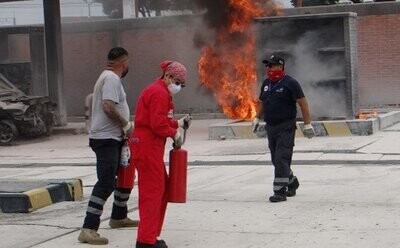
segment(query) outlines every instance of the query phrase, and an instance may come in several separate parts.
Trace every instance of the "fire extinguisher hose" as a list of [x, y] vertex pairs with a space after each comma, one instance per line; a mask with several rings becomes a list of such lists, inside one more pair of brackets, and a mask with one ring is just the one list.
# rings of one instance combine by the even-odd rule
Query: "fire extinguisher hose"
[[187, 128], [184, 128], [183, 136], [183, 140], [182, 145], [185, 143], [186, 137]]
[[[186, 138], [186, 133], [189, 127], [189, 123], [185, 121], [184, 122], [183, 128], [184, 132], [183, 135], [183, 139], [182, 146], [185, 142]], [[192, 119], [191, 113], [190, 115], [189, 113], [189, 118]]]

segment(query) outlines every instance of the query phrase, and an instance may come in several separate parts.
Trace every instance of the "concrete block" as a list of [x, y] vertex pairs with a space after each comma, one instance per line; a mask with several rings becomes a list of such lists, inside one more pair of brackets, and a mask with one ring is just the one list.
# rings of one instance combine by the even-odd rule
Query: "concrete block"
[[68, 192], [71, 198], [70, 200], [73, 201], [78, 201], [83, 199], [83, 184], [81, 179], [77, 179], [57, 180], [52, 179], [54, 180], [48, 180], [49, 184], [65, 184], [66, 188], [67, 187], [65, 191]]
[[29, 212], [29, 209], [31, 209], [31, 204], [28, 195], [20, 193], [0, 193], [0, 212], [5, 213], [25, 213]]
[[32, 188], [23, 192], [18, 192], [22, 189], [34, 186], [43, 185], [43, 181], [34, 182], [29, 180], [25, 185], [23, 181], [15, 182], [16, 187], [8, 187], [6, 192], [3, 186], [0, 192], [0, 211], [4, 213], [28, 213], [33, 211], [50, 205], [57, 202], [81, 200], [83, 197], [83, 192], [82, 181], [79, 179], [72, 179], [68, 180], [50, 180], [46, 182], [47, 185], [43, 187]]
[[[367, 135], [371, 135], [379, 131], [379, 121], [377, 118], [365, 119], [349, 120], [325, 121], [316, 121], [312, 123], [316, 136], [346, 136], [359, 135], [363, 136]], [[262, 138], [266, 137], [265, 123], [261, 123], [255, 134], [252, 131], [252, 126], [251, 122], [237, 122], [231, 121], [233, 122], [218, 123], [209, 126], [209, 139], [213, 140], [217, 139], [243, 139]], [[303, 122], [297, 122], [296, 125], [297, 128], [296, 133], [296, 137], [304, 137], [303, 130], [304, 126]], [[400, 113], [399, 115], [399, 121], [400, 119]]]
[[379, 131], [379, 123], [378, 119], [374, 118], [370, 119], [364, 120], [353, 120], [347, 121], [347, 125], [348, 125], [351, 131], [352, 135], [359, 135], [363, 136], [367, 135], [371, 135]]
[[[209, 139], [215, 140], [226, 139], [251, 138], [257, 138], [258, 136], [254, 133], [252, 131], [252, 124], [251, 122], [241, 121], [230, 121], [228, 122], [214, 124], [209, 126]], [[260, 125], [259, 130], [263, 129], [262, 125]]]
[[67, 181], [72, 197], [73, 200], [75, 201], [79, 201], [83, 199], [83, 184], [81, 179], [72, 179], [74, 180], [69, 180]]
[[48, 188], [40, 188], [31, 190], [23, 193], [26, 194], [28, 196], [30, 204], [31, 204], [31, 208], [28, 209], [28, 213], [29, 212], [52, 204], [52, 200], [49, 191], [46, 189]]
[[400, 111], [391, 111], [391, 112], [379, 115], [378, 117], [381, 130], [391, 126], [399, 122], [400, 122]]
[[47, 189], [49, 192], [52, 202], [53, 203], [55, 203], [65, 201], [73, 201], [73, 196], [70, 192], [70, 191], [69, 187], [67, 183], [63, 182], [63, 183], [56, 184], [52, 184], [47, 187]]
[[[314, 129], [315, 135], [318, 136], [328, 136], [327, 130], [326, 129], [322, 122], [313, 122], [312, 125]], [[304, 126], [303, 123], [300, 124], [301, 128], [301, 133], [302, 131]]]
[[[377, 118], [345, 120], [339, 120], [313, 121], [312, 123], [316, 136], [348, 136], [355, 135], [362, 136], [371, 135], [381, 130], [400, 122], [400, 111], [391, 111], [391, 112], [379, 115]], [[255, 134], [252, 131], [252, 123], [244, 121], [230, 121], [214, 124], [209, 126], [209, 139], [228, 139], [237, 139], [262, 138], [266, 137], [265, 123], [261, 122]], [[305, 137], [302, 131], [304, 126], [303, 122], [297, 122], [296, 125], [297, 128], [296, 133], [296, 137]]]
[[328, 136], [351, 136], [352, 133], [351, 132], [346, 122], [328, 122], [324, 123], [325, 130], [327, 130]]
[[252, 132], [252, 126], [246, 125], [232, 125], [231, 127], [233, 132], [235, 136], [235, 137], [250, 138], [257, 138], [256, 134]]

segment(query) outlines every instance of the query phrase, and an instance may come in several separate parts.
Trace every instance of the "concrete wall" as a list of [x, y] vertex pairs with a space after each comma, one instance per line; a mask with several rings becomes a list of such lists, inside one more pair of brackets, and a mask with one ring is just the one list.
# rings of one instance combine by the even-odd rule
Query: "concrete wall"
[[174, 97], [174, 101], [177, 113], [193, 112], [198, 113], [208, 113], [221, 112], [211, 93], [200, 86], [197, 71], [197, 64], [200, 54], [200, 50], [195, 48], [193, 41], [195, 33], [199, 27], [200, 17], [173, 17], [169, 18], [160, 18], [106, 21], [93, 23], [63, 24], [64, 71], [65, 75], [65, 90], [67, 99], [69, 115], [82, 115], [84, 98], [92, 91], [97, 78], [105, 65], [108, 51], [112, 46], [121, 46], [127, 49], [130, 54], [130, 73], [123, 79], [128, 97], [128, 102], [132, 111], [136, 109], [136, 101], [142, 89], [161, 75], [160, 63], [165, 59], [176, 60], [185, 64], [188, 70], [188, 85], [181, 93]]
[[[160, 63], [166, 59], [179, 61], [186, 65], [188, 72], [188, 83], [186, 88], [174, 98], [176, 113], [221, 113], [220, 108], [211, 93], [200, 86], [197, 71], [197, 63], [202, 51], [194, 46], [194, 37], [201, 27], [201, 17], [195, 16], [140, 19], [130, 19], [77, 23], [63, 23], [63, 44], [65, 96], [67, 105], [68, 116], [82, 116], [84, 112], [84, 98], [91, 93], [98, 76], [105, 67], [109, 48], [116, 46], [121, 46], [127, 49], [130, 55], [130, 72], [123, 80], [128, 97], [128, 102], [133, 115], [135, 110], [137, 99], [142, 89], [161, 75]], [[2, 43], [8, 43], [8, 53], [0, 62], [0, 70], [10, 71], [10, 67], [25, 70], [23, 75], [30, 79], [32, 75], [26, 69], [31, 59], [29, 34], [10, 34], [6, 40], [3, 35]], [[28, 94], [32, 93], [31, 84], [25, 80], [21, 85], [17, 77], [12, 76], [13, 81]], [[20, 63], [24, 63], [23, 69]]]
[[8, 58], [3, 62], [9, 63], [13, 63], [30, 62], [29, 38], [29, 35], [23, 34], [15, 34], [13, 35], [9, 35], [8, 38]]
[[400, 31], [400, 14], [390, 14], [382, 16], [360, 16], [358, 20], [358, 35], [359, 41], [358, 45], [359, 61], [359, 94], [361, 106], [370, 107], [386, 105], [400, 107]]

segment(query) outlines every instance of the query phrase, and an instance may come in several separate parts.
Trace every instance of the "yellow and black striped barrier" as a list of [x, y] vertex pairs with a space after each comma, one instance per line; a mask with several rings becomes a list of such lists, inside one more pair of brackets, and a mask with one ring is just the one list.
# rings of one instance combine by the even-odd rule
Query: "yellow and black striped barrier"
[[[380, 130], [380, 121], [376, 118], [372, 118], [365, 120], [358, 119], [352, 120], [319, 121], [313, 121], [312, 124], [316, 136], [330, 136], [334, 137], [347, 136], [362, 136], [371, 135]], [[246, 139], [266, 137], [265, 125], [264, 121], [260, 123], [255, 133], [253, 133], [252, 123], [244, 121], [229, 121], [225, 123], [214, 124], [209, 126], [209, 139], [215, 139], [219, 140], [228, 139]], [[304, 137], [303, 130], [304, 122], [296, 122], [297, 129], [296, 134], [297, 137]]]
[[46, 187], [32, 189], [21, 193], [0, 193], [0, 208], [1, 212], [6, 213], [28, 213], [43, 207], [48, 206], [54, 203], [65, 201], [77, 201], [83, 199], [83, 188], [81, 179], [72, 179], [68, 180], [49, 180]]
[[[378, 131], [379, 131], [379, 123], [376, 118], [369, 120], [359, 120], [329, 121], [311, 122], [314, 129], [316, 136], [328, 136], [332, 137], [351, 136], [362, 136], [371, 135]], [[302, 122], [298, 122], [297, 127], [296, 136], [300, 137], [304, 137], [303, 131], [303, 126], [304, 126]]]

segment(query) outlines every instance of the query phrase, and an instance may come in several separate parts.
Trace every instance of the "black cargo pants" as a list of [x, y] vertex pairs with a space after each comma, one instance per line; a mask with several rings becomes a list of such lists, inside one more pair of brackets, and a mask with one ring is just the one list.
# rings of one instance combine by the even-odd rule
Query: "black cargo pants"
[[272, 163], [274, 167], [274, 174], [273, 190], [275, 194], [285, 195], [290, 182], [294, 177], [291, 167], [296, 127], [296, 120], [294, 119], [275, 125], [267, 125], [265, 126], [267, 133], [268, 141], [268, 145], [271, 153], [271, 157]]
[[103, 206], [110, 195], [114, 192], [114, 200], [111, 218], [114, 219], [123, 219], [127, 217], [127, 203], [132, 189], [115, 188], [116, 182], [116, 178], [119, 165], [122, 142], [112, 139], [90, 139], [89, 144], [96, 155], [96, 162], [97, 178], [98, 180], [94, 186], [91, 196], [89, 200], [86, 215], [83, 226], [83, 228], [98, 230], [100, 223], [100, 217], [103, 211]]

